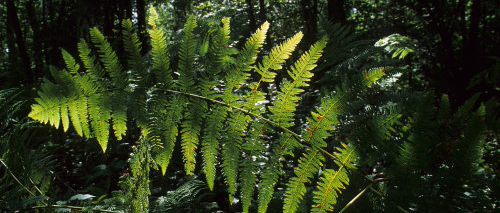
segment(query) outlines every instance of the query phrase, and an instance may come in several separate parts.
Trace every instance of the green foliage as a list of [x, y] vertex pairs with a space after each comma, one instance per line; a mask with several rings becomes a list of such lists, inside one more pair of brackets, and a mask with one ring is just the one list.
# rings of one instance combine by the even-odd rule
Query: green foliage
[[[255, 170], [258, 166], [254, 158], [262, 152], [265, 142], [261, 137], [272, 124], [282, 128], [293, 126], [294, 114], [303, 87], [307, 87], [315, 67], [327, 42], [325, 37], [303, 54], [288, 73], [292, 79], [283, 82], [273, 104], [270, 108], [272, 122], [256, 120], [250, 125], [253, 116], [262, 116], [265, 112], [266, 95], [261, 88], [266, 83], [273, 83], [276, 75], [272, 70], [281, 70], [285, 61], [289, 58], [302, 37], [301, 32], [273, 48], [261, 61], [256, 63], [257, 57], [264, 42], [269, 23], [264, 23], [247, 41], [237, 55], [233, 59], [229, 36], [230, 30], [228, 18], [222, 19], [222, 26], [217, 26], [201, 44], [200, 55], [197, 55], [197, 37], [194, 33], [197, 26], [195, 16], [189, 16], [184, 27], [182, 40], [180, 44], [177, 66], [178, 78], [172, 77], [165, 34], [161, 28], [157, 27], [156, 12], [153, 8], [149, 20], [149, 33], [153, 47], [151, 53], [151, 72], [156, 78], [153, 88], [144, 90], [147, 74], [140, 67], [145, 66], [139, 56], [141, 47], [129, 21], [123, 21], [123, 40], [128, 57], [128, 63], [131, 73], [124, 73], [125, 66], [121, 65], [111, 45], [97, 28], [91, 29], [91, 39], [99, 55], [95, 56], [84, 40], [79, 43], [80, 57], [88, 72], [80, 72], [77, 64], [70, 54], [63, 50], [63, 54], [69, 73], [57, 71], [53, 73], [56, 84], [46, 80], [39, 92], [40, 96], [32, 109], [30, 117], [58, 127], [61, 119], [66, 131], [70, 121], [81, 136], [95, 136], [105, 151], [110, 129], [114, 130], [117, 139], [121, 139], [127, 130], [128, 110], [126, 100], [142, 100], [147, 102], [136, 106], [146, 106], [135, 113], [137, 121], [146, 137], [144, 141], [151, 143], [155, 161], [165, 173], [180, 132], [180, 136], [186, 174], [194, 174], [198, 144], [201, 137], [205, 173], [209, 187], [213, 190], [219, 143], [222, 140], [222, 171], [227, 182], [231, 201], [237, 191], [238, 175], [241, 171], [242, 192], [244, 211], [248, 211], [257, 181]], [[137, 211], [146, 209], [148, 204], [143, 202], [148, 192], [143, 193], [138, 187], [147, 187], [147, 182], [137, 168], [148, 168], [147, 164], [133, 162], [147, 162], [147, 158], [138, 151], [134, 154], [140, 157], [131, 159], [132, 173], [132, 182], [137, 184], [131, 199], [133, 208]], [[309, 122], [315, 122], [323, 137], [331, 122], [319, 122], [313, 119]], [[254, 68], [260, 76], [260, 80], [249, 83], [250, 71]], [[280, 143], [280, 157], [294, 150]], [[214, 98], [220, 98], [226, 106], [213, 103]], [[273, 191], [274, 183], [260, 188]], [[305, 166], [307, 170], [318, 170], [319, 163], [316, 167]], [[290, 137], [292, 133], [286, 132], [283, 137]], [[206, 121], [206, 132], [201, 130]], [[60, 87], [64, 87], [66, 92], [62, 93]], [[219, 85], [223, 77], [225, 84]], [[316, 143], [320, 139], [309, 139]], [[247, 136], [248, 127], [252, 133]], [[295, 140], [294, 147], [300, 146]], [[212, 60], [208, 64], [203, 60]], [[242, 159], [241, 150], [245, 153]], [[162, 94], [170, 94], [167, 98]], [[262, 201], [262, 206], [268, 205]]]
[[[347, 201], [339, 195], [350, 196], [353, 192], [349, 185], [367, 185], [359, 178], [368, 180], [386, 194], [382, 202], [394, 199], [400, 208], [411, 208], [417, 206], [424, 211], [427, 204], [414, 196], [427, 193], [397, 181], [407, 180], [427, 184], [435, 182], [418, 174], [428, 174], [441, 179], [448, 175], [456, 177], [468, 173], [467, 177], [453, 178], [439, 186], [456, 188], [444, 197], [459, 197], [460, 190], [477, 171], [481, 160], [485, 128], [483, 122], [487, 107], [480, 107], [476, 113], [471, 113], [478, 96], [470, 100], [452, 116], [447, 97], [443, 96], [439, 113], [435, 110], [431, 96], [422, 99], [417, 108], [401, 104], [407, 95], [385, 90], [397, 82], [398, 65], [413, 49], [406, 45], [407, 38], [395, 35], [376, 43], [360, 40], [349, 27], [333, 26], [331, 31], [299, 56], [294, 53], [303, 36], [301, 31], [267, 51], [262, 50], [271, 24], [265, 22], [242, 44], [231, 42], [230, 18], [215, 21], [198, 19], [189, 14], [178, 39], [168, 42], [166, 30], [160, 23], [157, 11], [152, 7], [148, 21], [151, 50], [146, 56], [141, 55], [142, 46], [130, 20], [122, 21], [122, 37], [127, 63], [122, 65], [111, 44], [97, 28], [91, 28], [90, 35], [92, 46], [81, 40], [78, 45], [80, 65], [66, 50], [61, 51], [67, 68], [52, 71], [53, 79], [44, 81], [32, 106], [31, 118], [70, 132], [70, 124], [81, 137], [96, 138], [105, 152], [109, 140], [120, 140], [133, 135], [128, 133], [138, 129], [139, 140], [130, 159], [130, 172], [121, 182], [125, 190], [121, 196], [130, 201], [129, 210], [136, 212], [148, 211], [149, 205], [149, 168], [158, 168], [165, 174], [177, 147], [181, 150], [185, 175], [204, 174], [209, 190], [215, 190], [219, 186], [217, 173], [219, 166], [228, 192], [229, 203], [239, 203], [235, 196], [240, 196], [242, 212], [266, 212], [277, 193], [284, 193], [283, 213], [307, 210], [314, 212], [328, 212]], [[197, 183], [183, 186], [158, 200], [154, 211], [180, 211], [188, 209], [185, 204], [200, 193], [202, 186]], [[430, 169], [437, 161], [428, 155], [440, 140], [447, 141], [459, 140], [446, 154], [453, 157], [440, 163], [447, 166], [442, 173], [436, 174]], [[390, 161], [392, 166], [380, 166], [398, 180], [386, 185], [379, 185], [371, 171], [352, 178], [354, 172], [363, 165], [373, 169], [380, 161]], [[438, 134], [442, 127], [453, 133], [452, 122], [462, 131], [460, 136], [450, 135], [443, 138]], [[321, 88], [320, 104], [303, 106], [318, 89]], [[319, 69], [319, 83], [309, 89], [312, 79]], [[395, 199], [394, 189], [405, 189], [405, 194]], [[292, 169], [293, 177], [281, 176]], [[380, 94], [381, 102], [369, 99]], [[324, 83], [333, 76], [337, 77], [334, 82]], [[324, 51], [328, 51], [325, 62], [321, 57]], [[304, 112], [311, 111], [308, 117], [300, 116]], [[395, 108], [389, 100], [399, 101]], [[281, 178], [288, 182], [282, 187]], [[383, 156], [367, 155], [372, 152]]]
[[123, 179], [121, 183], [121, 187], [124, 191], [124, 199], [131, 202], [130, 207], [131, 212], [147, 212], [149, 208], [149, 204], [148, 197], [151, 193], [150, 194], [149, 177], [149, 165], [151, 160], [149, 144], [145, 139], [141, 139], [140, 143], [138, 147], [134, 147], [132, 155], [130, 159], [130, 174], [127, 174]]
[[315, 197], [314, 195], [315, 204], [312, 210], [314, 212], [325, 212], [334, 210], [332, 207], [337, 203], [337, 199], [342, 190], [349, 184], [348, 169], [356, 169], [355, 166], [354, 161], [356, 157], [355, 149], [345, 144], [342, 144], [343, 148], [336, 148], [340, 152], [335, 153], [335, 162], [338, 167], [338, 170], [328, 169], [324, 171], [324, 177], [321, 178], [321, 182], [318, 185], [318, 191], [314, 191]]

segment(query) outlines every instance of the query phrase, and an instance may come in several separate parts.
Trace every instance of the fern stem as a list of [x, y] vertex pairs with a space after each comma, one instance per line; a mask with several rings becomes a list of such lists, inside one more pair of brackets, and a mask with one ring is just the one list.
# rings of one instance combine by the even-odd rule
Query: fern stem
[[[25, 185], [20, 182], [18, 178], [14, 175], [10, 169], [1, 158], [0, 161], [5, 167], [9, 172], [16, 182], [17, 182], [28, 192], [33, 196], [36, 196], [33, 192], [28, 189]], [[40, 194], [44, 194], [42, 193], [40, 192]]]
[[291, 134], [299, 140], [300, 140], [304, 139], [300, 135], [292, 131], [285, 127], [284, 127], [273, 121], [260, 115], [253, 113], [248, 110], [239, 107], [233, 106], [225, 102], [217, 100], [202, 96], [190, 93], [183, 92], [169, 89], [165, 89], [165, 91], [176, 94], [179, 94], [188, 96], [192, 97], [206, 100], [226, 106], [230, 108], [238, 110], [249, 115], [263, 120], [287, 132]]
[[371, 183], [366, 187], [359, 193], [346, 205], [338, 212], [341, 213], [342, 213], [349, 207], [359, 198], [370, 188], [372, 184]]

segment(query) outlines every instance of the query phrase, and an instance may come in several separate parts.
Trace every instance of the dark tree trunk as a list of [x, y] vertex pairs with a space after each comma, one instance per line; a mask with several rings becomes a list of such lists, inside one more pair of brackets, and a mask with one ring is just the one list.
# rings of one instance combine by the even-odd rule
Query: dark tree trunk
[[[461, 81], [464, 89], [468, 87], [469, 81], [475, 75], [481, 70], [484, 70], [483, 63], [480, 62], [480, 55], [482, 55], [480, 51], [479, 36], [479, 29], [481, 17], [481, 8], [482, 0], [473, 0], [470, 13], [470, 24], [468, 28], [468, 33], [463, 35], [464, 36], [463, 59], [462, 59], [464, 70], [461, 74]], [[467, 91], [467, 96], [459, 102], [464, 102], [466, 98], [476, 92], [473, 90], [471, 91]], [[488, 90], [487, 88], [482, 88], [478, 91], [483, 91]], [[487, 85], [478, 85], [478, 87], [483, 87]]]
[[26, 47], [26, 45], [17, 14], [17, 11], [13, 0], [7, 0], [7, 15], [8, 23], [7, 23], [14, 33], [16, 42], [18, 48], [19, 54], [23, 63], [24, 69], [24, 75], [22, 81], [26, 82], [26, 83], [30, 84], [34, 83], [34, 76], [31, 69], [31, 64], [29, 56]]
[[142, 46], [142, 54], [146, 54], [148, 50], [146, 44], [147, 44], [146, 35], [146, 16], [145, 0], [136, 0], [137, 14], [138, 21], [137, 19], [139, 35]]
[[261, 24], [267, 20], [267, 10], [266, 5], [264, 0], [259, 0], [259, 7], [260, 9], [259, 14], [260, 22]]
[[305, 26], [304, 27], [304, 35], [305, 44], [308, 45], [314, 42], [317, 32], [317, 0], [301, 0], [301, 6], [303, 14], [304, 22]]
[[125, 12], [125, 18], [128, 19], [132, 19], [132, 0], [124, 0], [123, 3], [124, 8]]
[[43, 41], [43, 37], [40, 33], [40, 26], [36, 16], [33, 0], [28, 0], [25, 5], [27, 13], [27, 17], [31, 26], [31, 28], [33, 32], [33, 57], [35, 64], [35, 77], [43, 76], [43, 54], [42, 50], [43, 48], [42, 44], [44, 43]]
[[247, 8], [248, 17], [249, 21], [249, 27], [251, 32], [252, 32], [257, 29], [257, 27], [255, 15], [254, 8], [254, 4], [253, 0], [246, 0]]
[[109, 2], [105, 2], [103, 3], [104, 23], [104, 33], [106, 36], [113, 37], [114, 19], [113, 7], [113, 3]]
[[327, 3], [328, 12], [328, 16], [329, 20], [333, 23], [337, 23], [346, 24], [347, 20], [345, 8], [343, 0], [328, 0]]

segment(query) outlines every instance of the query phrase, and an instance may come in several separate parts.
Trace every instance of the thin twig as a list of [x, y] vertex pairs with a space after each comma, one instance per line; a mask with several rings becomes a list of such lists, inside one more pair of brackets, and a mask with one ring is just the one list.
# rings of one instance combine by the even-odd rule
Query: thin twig
[[[37, 191], [42, 195], [43, 195], [42, 191], [40, 190], [28, 174], [28, 179], [32, 184]], [[25, 168], [23, 160], [21, 159], [23, 169], [27, 172], [27, 169]]]
[[360, 197], [364, 194], [369, 187], [371, 187], [372, 183], [371, 183], [366, 187], [359, 193], [341, 209], [342, 210], [338, 212], [341, 213], [342, 213], [349, 207]]
[[235, 109], [252, 116], [263, 120], [287, 132], [291, 134], [298, 139], [300, 140], [304, 139], [300, 135], [282, 126], [271, 120], [260, 115], [255, 114], [245, 109], [239, 107], [233, 106], [225, 102], [217, 100], [202, 96], [190, 93], [187, 93], [179, 91], [167, 89], [165, 89], [165, 91], [173, 93], [178, 94], [189, 96], [206, 100], [226, 106], [230, 108]]
[[28, 189], [25, 185], [20, 182], [18, 178], [14, 175], [10, 169], [1, 158], [0, 161], [3, 165], [4, 165], [6, 169], [14, 179], [17, 182], [28, 192], [33, 196], [37, 196], [35, 194]]

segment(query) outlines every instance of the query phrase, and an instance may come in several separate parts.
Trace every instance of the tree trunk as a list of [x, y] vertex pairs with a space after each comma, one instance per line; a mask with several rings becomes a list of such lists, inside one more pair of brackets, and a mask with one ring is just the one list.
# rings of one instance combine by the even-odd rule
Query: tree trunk
[[136, 0], [137, 14], [138, 21], [137, 19], [139, 35], [142, 46], [142, 54], [146, 54], [148, 50], [147, 46], [146, 29], [146, 16], [145, 0]]
[[132, 0], [124, 0], [123, 3], [124, 4], [125, 16], [126, 19], [132, 19]]
[[40, 31], [40, 26], [36, 16], [33, 0], [28, 0], [25, 5], [27, 13], [27, 17], [31, 26], [31, 28], [33, 32], [33, 51], [34, 55], [33, 56], [35, 64], [35, 68], [34, 73], [36, 76], [34, 77], [43, 76], [43, 59], [42, 61], [43, 55], [42, 48], [43, 48], [42, 44], [44, 43], [43, 40], [43, 36], [41, 36]]
[[26, 47], [26, 45], [17, 14], [17, 11], [13, 0], [7, 0], [7, 14], [8, 24], [11, 28], [15, 35], [15, 38], [20, 56], [23, 63], [24, 69], [23, 77], [22, 81], [26, 82], [26, 83], [30, 84], [34, 83], [34, 77], [31, 68], [31, 64], [29, 56]]
[[305, 44], [308, 45], [314, 42], [317, 32], [317, 0], [301, 0], [301, 6], [303, 14], [304, 22], [305, 26], [304, 27], [304, 35]]
[[260, 6], [259, 16], [261, 24], [265, 22], [267, 19], [267, 11], [265, 3], [265, 0], [259, 0], [259, 8]]
[[327, 3], [328, 12], [328, 16], [329, 20], [333, 23], [337, 23], [346, 24], [347, 20], [345, 8], [343, 0], [328, 0]]
[[113, 37], [114, 19], [113, 7], [112, 2], [105, 2], [104, 4], [103, 2], [104, 24], [104, 33], [106, 36]]
[[256, 30], [257, 28], [255, 15], [254, 10], [254, 5], [253, 0], [246, 0], [247, 8], [248, 17], [249, 21], [249, 26], [250, 32], [252, 32]]
[[[464, 39], [463, 55], [463, 59], [462, 59], [464, 70], [461, 74], [461, 80], [464, 89], [468, 87], [469, 81], [473, 77], [478, 73], [478, 71], [484, 70], [483, 63], [480, 62], [480, 55], [482, 55], [480, 51], [479, 34], [479, 29], [481, 17], [481, 0], [473, 0], [470, 13], [470, 24], [468, 28], [468, 33], [463, 35]], [[467, 98], [475, 93], [474, 89], [473, 91], [466, 91], [468, 97], [464, 97], [460, 102], [465, 102], [466, 98]], [[476, 85], [479, 87], [484, 87], [478, 90], [480, 91], [486, 91], [485, 85]]]

